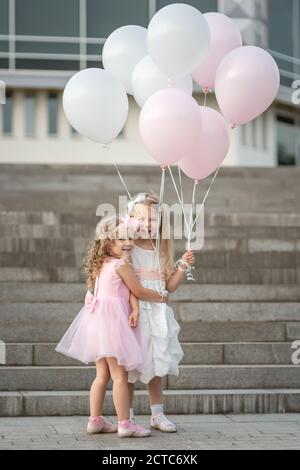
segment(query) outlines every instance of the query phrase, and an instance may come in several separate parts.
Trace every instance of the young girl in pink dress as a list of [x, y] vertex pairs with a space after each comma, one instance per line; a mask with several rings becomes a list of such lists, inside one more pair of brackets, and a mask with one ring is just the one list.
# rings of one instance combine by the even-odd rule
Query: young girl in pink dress
[[[59, 352], [87, 364], [92, 362], [96, 363], [97, 374], [90, 391], [90, 416], [87, 429], [87, 433], [104, 432], [118, 432], [119, 437], [145, 437], [150, 435], [151, 431], [143, 428], [130, 419], [130, 397], [128, 383], [128, 372], [137, 373], [143, 369], [146, 355], [145, 347], [138, 322], [138, 303], [136, 297], [146, 300], [158, 302], [167, 302], [168, 296], [149, 289], [143, 288], [136, 277], [128, 258], [133, 246], [133, 240], [128, 238], [128, 233], [133, 231], [132, 222], [129, 217], [121, 219], [117, 217], [109, 217], [102, 220], [97, 226], [96, 237], [85, 260], [85, 271], [88, 276], [88, 288], [94, 288], [94, 295], [88, 290], [84, 305], [55, 349]], [[113, 399], [118, 419], [118, 428], [102, 416], [102, 404], [104, 400], [105, 390], [111, 376], [113, 383]]]

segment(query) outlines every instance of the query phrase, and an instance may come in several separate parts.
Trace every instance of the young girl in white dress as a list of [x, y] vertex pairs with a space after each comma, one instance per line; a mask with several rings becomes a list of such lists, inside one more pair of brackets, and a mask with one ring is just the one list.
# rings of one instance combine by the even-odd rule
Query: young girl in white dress
[[[148, 385], [151, 410], [151, 427], [164, 432], [176, 432], [176, 425], [164, 415], [162, 377], [169, 375], [179, 376], [179, 364], [183, 356], [183, 352], [178, 340], [178, 336], [180, 328], [174, 317], [173, 309], [168, 305], [156, 302], [151, 302], [139, 300], [140, 326], [147, 343], [148, 355], [145, 365], [140, 373], [134, 372], [129, 372], [127, 380], [133, 384], [130, 386], [131, 396], [133, 400], [134, 388], [133, 383], [138, 380]], [[195, 259], [192, 251], [185, 252], [174, 268], [173, 247], [171, 238], [164, 238], [165, 228], [163, 224], [168, 223], [162, 206], [161, 221], [157, 220], [157, 213], [159, 198], [155, 193], [139, 193], [128, 206], [130, 215], [142, 223], [148, 236], [136, 239], [131, 254], [133, 268], [143, 287], [159, 291], [162, 287], [170, 293], [175, 291], [184, 279], [186, 270], [195, 263]], [[159, 224], [160, 248], [157, 254], [154, 249], [156, 240], [157, 224]], [[134, 419], [134, 413], [131, 405], [131, 418]]]

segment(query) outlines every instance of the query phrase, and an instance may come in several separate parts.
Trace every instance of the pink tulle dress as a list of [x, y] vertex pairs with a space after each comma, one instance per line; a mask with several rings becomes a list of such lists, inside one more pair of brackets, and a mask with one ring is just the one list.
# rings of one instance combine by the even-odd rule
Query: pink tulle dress
[[128, 319], [131, 310], [129, 301], [130, 291], [115, 269], [125, 262], [120, 258], [108, 257], [104, 262], [95, 282], [94, 294], [88, 291], [85, 298], [85, 304], [73, 321], [63, 337], [56, 347], [56, 351], [87, 364], [95, 363], [97, 359], [108, 357], [115, 357], [119, 365], [123, 366], [128, 371], [138, 371], [142, 369], [145, 359], [146, 349], [139, 325], [135, 328], [130, 327]]

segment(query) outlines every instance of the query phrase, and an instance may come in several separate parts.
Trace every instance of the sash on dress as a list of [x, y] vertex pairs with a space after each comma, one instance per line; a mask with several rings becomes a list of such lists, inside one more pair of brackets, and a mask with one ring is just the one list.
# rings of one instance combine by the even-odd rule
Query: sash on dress
[[88, 290], [85, 297], [85, 305], [90, 311], [90, 313], [94, 313], [95, 309], [99, 302], [99, 300], [96, 295], [97, 295], [97, 293], [99, 285], [99, 275], [97, 275], [94, 288], [94, 294], [92, 293]]
[[165, 280], [165, 278], [164, 273], [161, 273], [161, 277], [159, 271], [159, 270], [155, 268], [140, 268], [136, 267], [138, 268], [134, 268], [134, 270], [136, 274], [139, 279], [150, 280], [161, 280], [159, 279]]

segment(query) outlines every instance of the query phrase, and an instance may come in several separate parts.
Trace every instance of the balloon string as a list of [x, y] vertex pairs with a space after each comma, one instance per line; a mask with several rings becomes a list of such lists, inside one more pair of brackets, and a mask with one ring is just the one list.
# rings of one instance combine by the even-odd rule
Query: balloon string
[[162, 212], [162, 207], [164, 196], [165, 179], [165, 175], [166, 167], [162, 167], [161, 181], [160, 186], [159, 200], [158, 211], [157, 223], [156, 232], [156, 237], [155, 246], [150, 236], [150, 240], [154, 249], [157, 259], [159, 270], [160, 282], [160, 286], [161, 290], [163, 289], [162, 274], [161, 270], [160, 255], [160, 239], [159, 228], [161, 227], [162, 230], [162, 225], [163, 221], [161, 220], [160, 220]]
[[114, 165], [121, 181], [128, 195], [130, 200], [132, 201], [132, 197], [130, 193], [122, 176], [115, 161], [113, 160]]
[[180, 197], [174, 177], [170, 166], [168, 166], [169, 171], [173, 184], [175, 191], [181, 207], [184, 219], [185, 224], [187, 229], [188, 232], [189, 230], [189, 225], [187, 221], [186, 215], [184, 210], [183, 203]]
[[[201, 213], [201, 210], [203, 206], [204, 205], [210, 191], [213, 185], [216, 178], [221, 167], [221, 164], [217, 169], [211, 182], [209, 187], [201, 204], [199, 212], [195, 219], [191, 228], [191, 233]], [[231, 135], [234, 129], [232, 126], [231, 131]], [[205, 96], [206, 98], [206, 93]]]
[[[199, 212], [195, 219], [191, 228], [191, 233], [201, 213], [201, 210], [203, 206], [204, 205], [210, 191], [213, 185], [216, 178], [221, 167], [221, 164], [217, 169], [211, 182], [209, 187], [201, 204]], [[234, 129], [232, 127], [231, 130], [231, 135]]]
[[[132, 197], [121, 174], [116, 163], [114, 159], [112, 159], [117, 172], [120, 179], [128, 195], [130, 200], [132, 201]], [[106, 150], [110, 151], [110, 143], [105, 143], [107, 144], [103, 144], [103, 148]]]
[[221, 167], [222, 166], [219, 166], [216, 171], [208, 189], [202, 202], [200, 208], [199, 212], [195, 219], [191, 228], [191, 233], [201, 213], [202, 206], [204, 205], [210, 191], [214, 182]]
[[183, 190], [182, 183], [182, 178], [181, 169], [179, 165], [179, 163], [177, 166], [178, 170], [178, 174], [180, 190], [180, 195], [183, 206], [184, 204]]
[[193, 220], [193, 216], [195, 204], [195, 199], [196, 189], [199, 181], [195, 180], [194, 185], [192, 196], [192, 201], [190, 215], [189, 225], [188, 242], [188, 250], [190, 250], [190, 245], [192, 229], [193, 225], [192, 226]]

